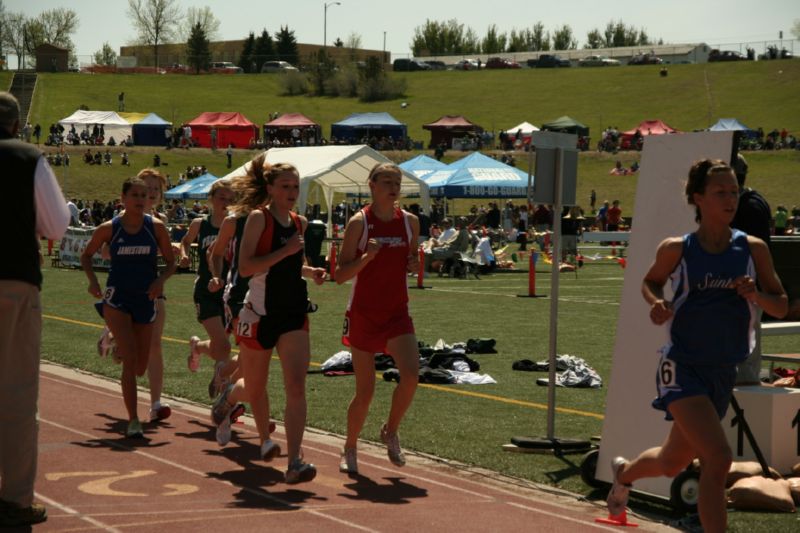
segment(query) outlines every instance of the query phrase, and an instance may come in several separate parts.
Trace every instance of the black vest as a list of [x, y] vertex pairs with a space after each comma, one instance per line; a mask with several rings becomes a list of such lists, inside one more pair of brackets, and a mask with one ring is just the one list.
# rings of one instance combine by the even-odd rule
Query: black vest
[[0, 140], [0, 179], [6, 200], [0, 212], [0, 227], [6, 228], [4, 245], [9, 255], [0, 262], [0, 279], [22, 281], [41, 287], [42, 279], [39, 257], [39, 245], [36, 233], [36, 208], [34, 194], [34, 179], [35, 171], [41, 152], [32, 145], [1, 135]]

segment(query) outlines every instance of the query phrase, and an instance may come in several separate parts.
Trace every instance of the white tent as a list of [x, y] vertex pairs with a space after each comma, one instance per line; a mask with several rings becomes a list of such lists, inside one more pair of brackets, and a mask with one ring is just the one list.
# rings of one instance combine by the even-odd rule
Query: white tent
[[[378, 152], [366, 145], [350, 145], [346, 146], [336, 146], [273, 148], [268, 150], [266, 159], [267, 163], [290, 163], [298, 169], [301, 179], [298, 209], [301, 214], [305, 212], [310, 182], [315, 182], [322, 188], [329, 214], [332, 210], [334, 192], [360, 194], [368, 198], [370, 193], [367, 179], [370, 171], [377, 163], [392, 162]], [[410, 172], [401, 169], [403, 175], [401, 195], [419, 194], [421, 204], [425, 212], [429, 212], [430, 202], [429, 190], [425, 181]], [[228, 178], [246, 174], [249, 162], [223, 177]]]
[[91, 130], [95, 124], [102, 125], [104, 130], [106, 144], [112, 135], [118, 145], [125, 140], [127, 136], [132, 135], [132, 124], [121, 117], [115, 112], [111, 111], [91, 111], [79, 110], [58, 122], [67, 129], [73, 124], [78, 134], [87, 126]]
[[522, 137], [530, 137], [532, 133], [541, 130], [534, 125], [527, 122], [523, 122], [511, 128], [505, 130], [508, 135], [512, 137], [516, 140], [516, 136], [519, 131]]

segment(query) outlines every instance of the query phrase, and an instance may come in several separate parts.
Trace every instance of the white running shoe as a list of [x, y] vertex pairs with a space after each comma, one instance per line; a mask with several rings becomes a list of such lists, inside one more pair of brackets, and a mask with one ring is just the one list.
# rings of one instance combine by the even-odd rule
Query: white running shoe
[[271, 440], [267, 438], [262, 444], [260, 450], [261, 455], [262, 459], [266, 462], [270, 462], [274, 459], [280, 455], [281, 450], [279, 445]]
[[216, 428], [216, 440], [219, 445], [223, 447], [229, 443], [232, 437], [231, 422], [230, 418], [226, 417]]
[[155, 422], [167, 419], [171, 414], [171, 407], [167, 403], [156, 402], [152, 404], [149, 414], [149, 422]]
[[194, 373], [199, 369], [200, 365], [200, 359], [201, 355], [199, 351], [197, 346], [200, 341], [200, 338], [196, 336], [192, 336], [189, 341], [190, 353], [187, 361], [189, 370]]
[[405, 465], [406, 461], [399, 442], [399, 437], [397, 432], [389, 432], [387, 425], [385, 424], [381, 427], [380, 436], [384, 444], [386, 444], [388, 457], [391, 463], [396, 466], [401, 467]]
[[619, 481], [619, 475], [628, 462], [624, 457], [617, 457], [612, 460], [611, 464], [613, 476], [613, 482], [607, 498], [607, 506], [610, 516], [618, 516], [625, 512], [629, 497], [631, 486], [630, 484], [624, 484]]
[[350, 474], [358, 474], [357, 455], [357, 448], [344, 448], [341, 457], [339, 467], [339, 472]]

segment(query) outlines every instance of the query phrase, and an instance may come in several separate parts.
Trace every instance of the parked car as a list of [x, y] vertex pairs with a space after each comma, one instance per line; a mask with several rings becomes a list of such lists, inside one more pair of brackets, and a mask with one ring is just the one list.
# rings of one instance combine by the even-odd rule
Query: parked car
[[712, 49], [709, 54], [708, 61], [711, 62], [737, 61], [746, 60], [746, 57], [740, 53], [736, 51], [727, 50], [721, 51], [717, 49]]
[[430, 66], [431, 70], [446, 70], [446, 65], [443, 61], [437, 60], [428, 60], [424, 62]]
[[490, 69], [517, 69], [521, 68], [519, 64], [512, 60], [506, 58], [496, 57], [490, 57], [486, 63], [485, 68]]
[[570, 67], [571, 63], [568, 59], [564, 59], [551, 54], [542, 54], [536, 59], [529, 59], [526, 64], [531, 68], [559, 68]]
[[608, 58], [604, 56], [596, 55], [590, 55], [578, 61], [578, 65], [582, 67], [593, 67], [616, 66], [620, 66], [620, 62], [617, 60]]
[[662, 64], [663, 60], [655, 55], [646, 53], [647, 54], [639, 54], [632, 57], [628, 63], [630, 65], [641, 65]]
[[457, 70], [476, 70], [481, 68], [481, 64], [475, 59], [461, 59], [455, 64], [454, 69]]
[[237, 66], [231, 62], [212, 62], [210, 68], [211, 72], [232, 73], [243, 73], [243, 69]]
[[263, 63], [261, 69], [261, 73], [277, 73], [284, 72], [297, 71], [298, 69], [289, 63], [285, 61], [267, 61]]
[[398, 58], [393, 63], [393, 71], [416, 71], [431, 70], [431, 66], [426, 63], [426, 62], [414, 59], [402, 58]]

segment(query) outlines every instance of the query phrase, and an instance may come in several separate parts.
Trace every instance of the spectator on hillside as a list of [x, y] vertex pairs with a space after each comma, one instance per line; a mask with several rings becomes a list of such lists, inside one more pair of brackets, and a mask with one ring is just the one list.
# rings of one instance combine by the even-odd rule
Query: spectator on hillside
[[607, 213], [610, 207], [610, 203], [606, 200], [600, 208], [597, 213], [596, 222], [599, 231], [607, 231]]
[[617, 160], [614, 167], [609, 172], [610, 175], [626, 175], [628, 174], [628, 170], [624, 167], [623, 166], [621, 161]]
[[789, 216], [788, 210], [782, 205], [778, 205], [775, 213], [773, 218], [774, 220], [774, 235], [781, 236], [786, 234], [786, 229]]
[[130, 166], [129, 157], [127, 153], [128, 152], [122, 152], [121, 157], [121, 165], [126, 166]]
[[153, 157], [153, 166], [156, 167], [160, 167], [161, 165], [161, 159], [159, 155], [160, 154], [155, 153]]
[[103, 156], [103, 160], [106, 165], [111, 165], [112, 163], [112, 156], [109, 150], [107, 148]]
[[232, 168], [233, 145], [234, 144], [229, 144], [227, 150], [226, 149], [227, 167], [228, 169]]
[[125, 111], [125, 94], [126, 93], [122, 92], [118, 95], [118, 111]]
[[614, 200], [611, 206], [607, 209], [606, 217], [607, 231], [619, 231], [619, 226], [622, 220], [620, 204], [620, 200]]
[[34, 127], [33, 132], [33, 136], [34, 136], [36, 140], [36, 144], [39, 145], [40, 143], [41, 132], [41, 128], [40, 124], [37, 123]]

